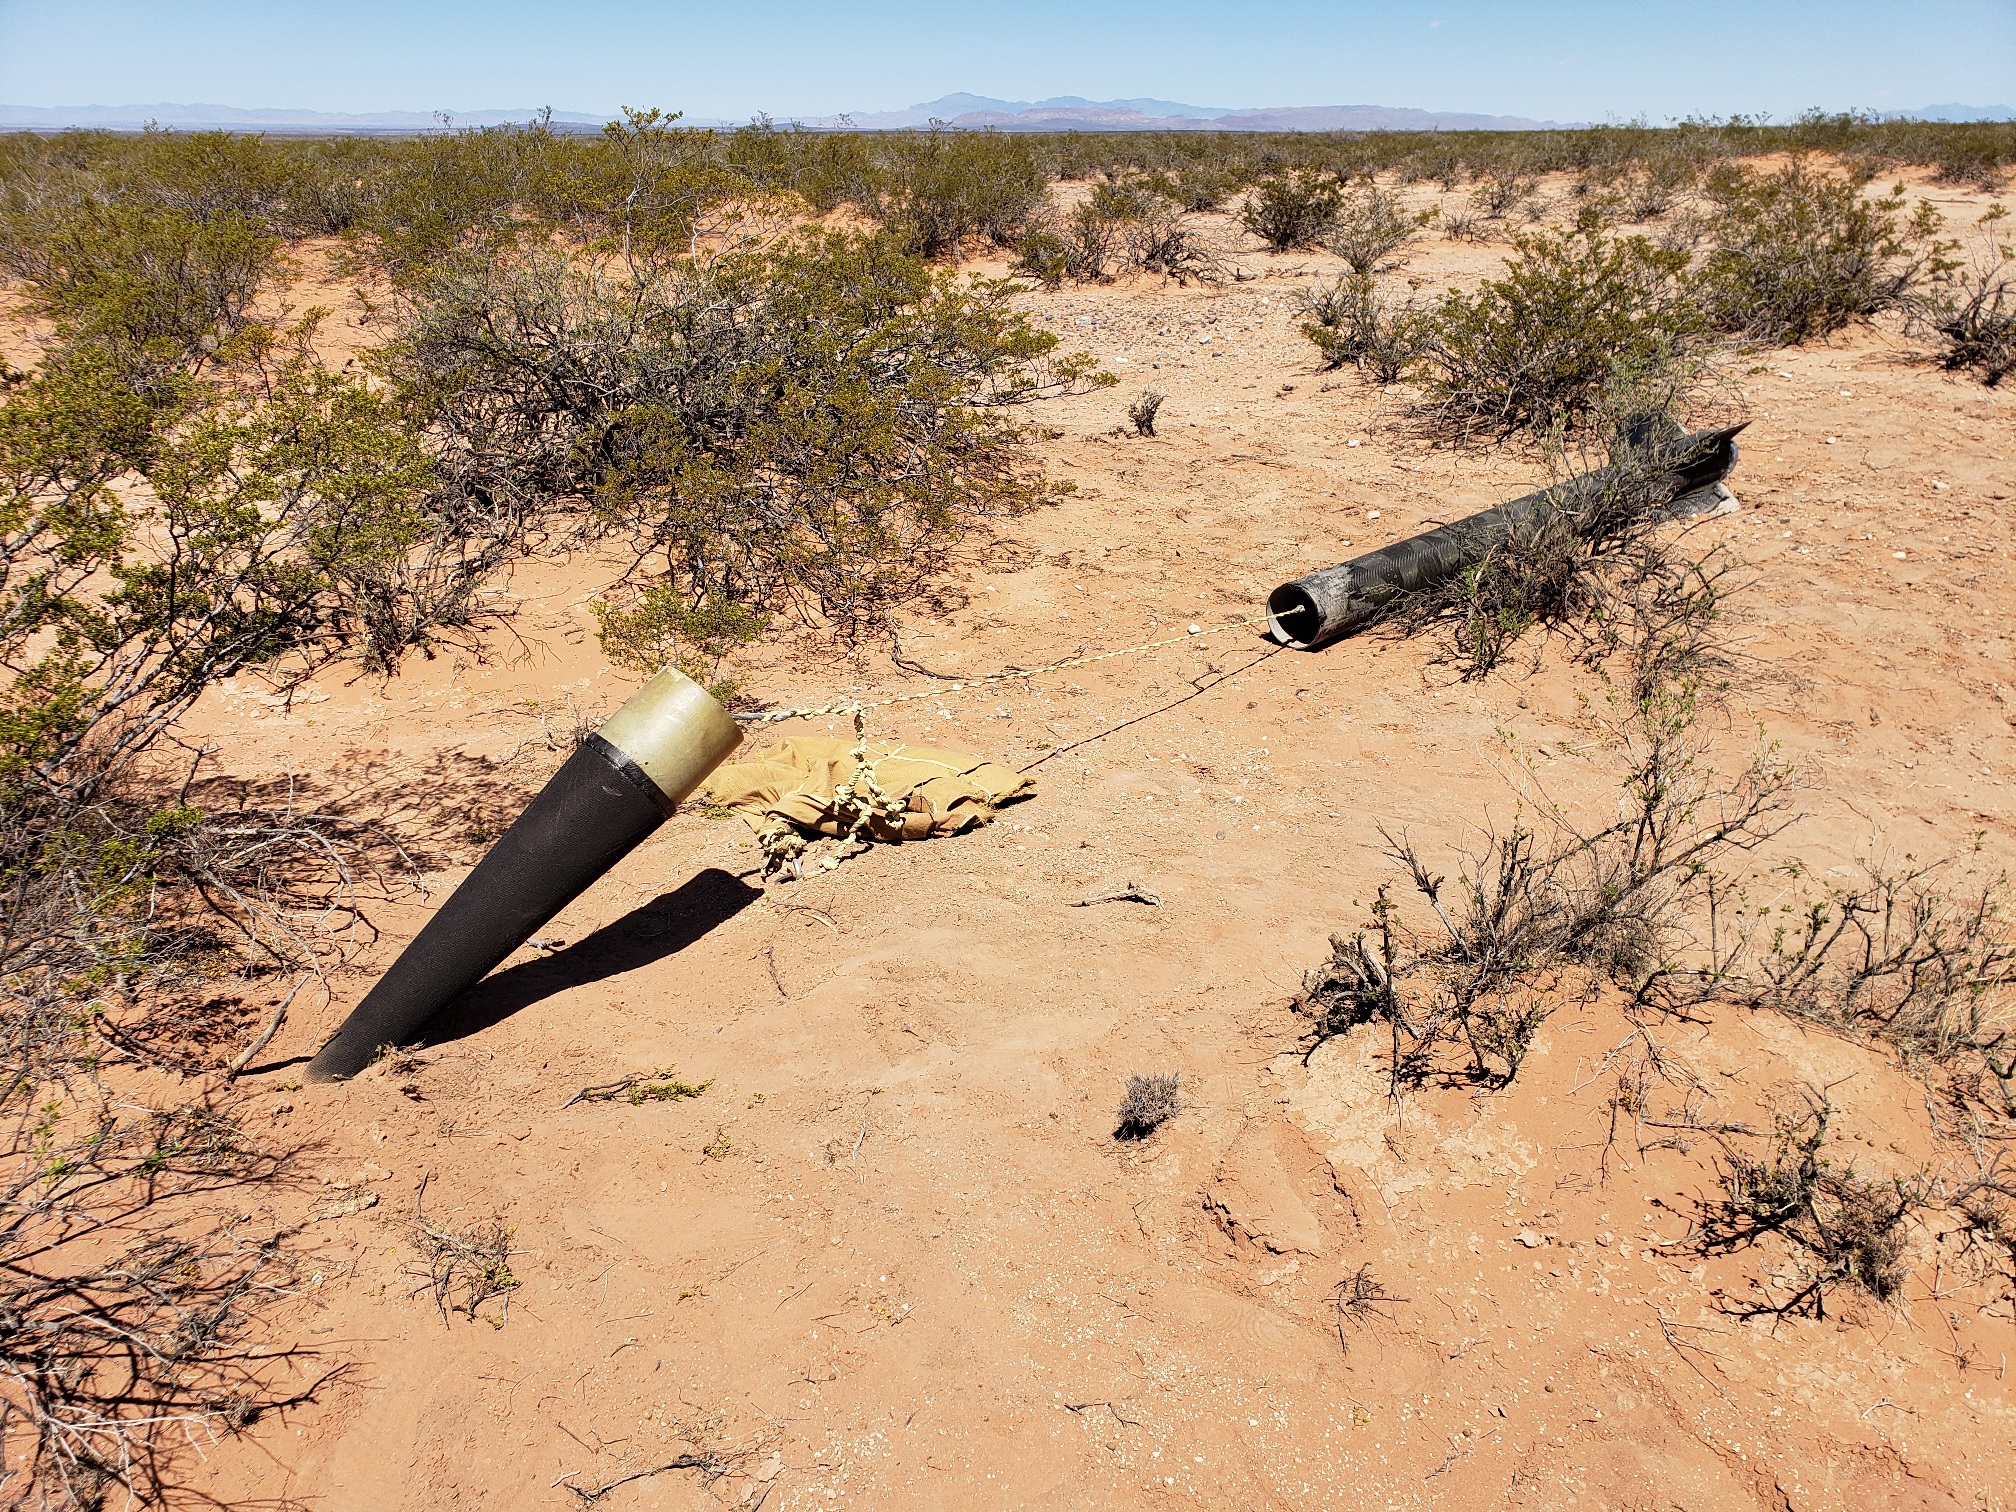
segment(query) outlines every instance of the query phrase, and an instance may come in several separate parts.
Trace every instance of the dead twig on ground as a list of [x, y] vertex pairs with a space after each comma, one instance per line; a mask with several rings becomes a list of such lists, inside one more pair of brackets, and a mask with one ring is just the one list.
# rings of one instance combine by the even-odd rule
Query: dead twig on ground
[[[676, 1470], [699, 1469], [709, 1483], [728, 1472], [730, 1466], [712, 1455], [683, 1454], [664, 1464], [636, 1471], [612, 1480], [597, 1488], [589, 1489], [567, 1484], [567, 1476], [553, 1484], [565, 1486], [585, 1506], [595, 1505], [614, 1490], [626, 1484]], [[568, 1472], [570, 1476], [581, 1472]]]
[[1345, 1330], [1347, 1322], [1355, 1328], [1377, 1322], [1395, 1322], [1393, 1316], [1387, 1309], [1390, 1304], [1407, 1302], [1411, 1299], [1392, 1295], [1373, 1274], [1369, 1265], [1361, 1264], [1355, 1272], [1336, 1285], [1327, 1298], [1336, 1308], [1336, 1327], [1342, 1352], [1348, 1355], [1350, 1345]]
[[289, 1007], [302, 988], [317, 978], [310, 976], [300, 980], [277, 1007], [255, 1038], [225, 1069], [227, 1079], [233, 1079], [242, 1074], [252, 1061], [273, 1039], [284, 1022]]
[[1656, 1305], [1650, 1304], [1663, 1337], [1685, 1363], [1720, 1395], [1726, 1395], [1718, 1385], [1702, 1371], [1686, 1351], [1691, 1349], [1719, 1361], [1720, 1356], [1702, 1346], [1690, 1344], [1676, 1337], [1672, 1329], [1679, 1328], [1696, 1329], [1700, 1331], [1717, 1332], [1700, 1325], [1690, 1325], [1675, 1323], [1665, 1318]]
[[1139, 1421], [1126, 1418], [1111, 1401], [1102, 1400], [1074, 1403], [1059, 1403], [1066, 1410], [1078, 1415], [1088, 1410], [1101, 1407], [1106, 1408], [1119, 1423], [1126, 1426], [1143, 1426]]
[[[423, 1177], [417, 1195], [412, 1235], [425, 1263], [425, 1282], [409, 1295], [431, 1292], [446, 1325], [451, 1310], [475, 1322], [480, 1305], [493, 1298], [503, 1298], [503, 1308], [497, 1319], [483, 1319], [500, 1330], [508, 1318], [509, 1294], [522, 1284], [510, 1269], [512, 1230], [498, 1215], [462, 1233], [425, 1219], [424, 1194], [432, 1173]], [[451, 1299], [459, 1286], [462, 1296], [451, 1306]]]

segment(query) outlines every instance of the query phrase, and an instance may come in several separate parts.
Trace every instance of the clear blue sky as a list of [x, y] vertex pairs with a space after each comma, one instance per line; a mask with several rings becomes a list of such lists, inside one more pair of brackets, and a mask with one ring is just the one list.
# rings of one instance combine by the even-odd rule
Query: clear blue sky
[[1901, 109], [1939, 102], [2016, 105], [2016, 0], [1432, 0], [1009, 0], [983, 5], [957, 0], [709, 0], [316, 0], [0, 0], [0, 102], [23, 105], [189, 102], [352, 111], [539, 106], [594, 112], [643, 104], [732, 119], [897, 108], [959, 90], [1010, 98], [1151, 96], [1213, 106], [1366, 103], [1592, 120], [1766, 111], [1783, 118], [1807, 107]]

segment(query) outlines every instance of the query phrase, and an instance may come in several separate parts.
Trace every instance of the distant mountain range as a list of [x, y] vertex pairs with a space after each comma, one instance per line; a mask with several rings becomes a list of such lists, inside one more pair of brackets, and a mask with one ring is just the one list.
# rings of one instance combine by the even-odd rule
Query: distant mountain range
[[1912, 120], [1953, 123], [1982, 122], [2016, 122], [2016, 107], [2003, 105], [1993, 106], [1972, 106], [1954, 103], [1929, 106], [1915, 111], [1899, 113], [1898, 118]]
[[[819, 117], [779, 118], [778, 124], [814, 129], [901, 130], [941, 126], [1009, 131], [1089, 131], [1203, 130], [1271, 132], [1512, 131], [1571, 128], [1580, 125], [1518, 117], [1366, 105], [1247, 108], [1213, 108], [1149, 98], [1096, 101], [1070, 95], [1031, 102], [955, 93], [902, 110]], [[36, 107], [0, 105], [0, 130], [57, 130], [73, 127], [136, 131], [151, 123], [167, 128], [316, 133], [396, 133], [525, 122], [542, 113], [536, 109], [421, 112], [338, 113], [287, 109], [248, 109], [223, 105], [158, 103], [153, 105]], [[2016, 107], [1954, 104], [1896, 113], [1894, 118], [1945, 122], [2016, 121]], [[566, 131], [598, 131], [610, 114], [553, 111], [550, 124]], [[690, 118], [683, 124], [722, 128], [742, 122]]]
[[992, 128], [1007, 131], [1123, 131], [1146, 130], [1310, 131], [1528, 130], [1553, 128], [1561, 124], [1518, 117], [1360, 105], [1349, 105], [1240, 109], [1204, 107], [1154, 99], [1095, 101], [1069, 95], [1034, 102], [1010, 101], [957, 93], [903, 110], [803, 120], [807, 127], [888, 130], [928, 126], [934, 121], [960, 129]]

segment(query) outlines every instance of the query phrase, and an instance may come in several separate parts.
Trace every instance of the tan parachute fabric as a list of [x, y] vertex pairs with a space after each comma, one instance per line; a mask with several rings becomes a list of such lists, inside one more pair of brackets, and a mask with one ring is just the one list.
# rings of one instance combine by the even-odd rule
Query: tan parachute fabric
[[1000, 805], [1034, 791], [1034, 780], [986, 758], [959, 752], [858, 738], [796, 737], [716, 769], [699, 790], [699, 797], [734, 810], [751, 825], [773, 868], [792, 863], [811, 834], [865, 840], [900, 841], [954, 833], [991, 821]]

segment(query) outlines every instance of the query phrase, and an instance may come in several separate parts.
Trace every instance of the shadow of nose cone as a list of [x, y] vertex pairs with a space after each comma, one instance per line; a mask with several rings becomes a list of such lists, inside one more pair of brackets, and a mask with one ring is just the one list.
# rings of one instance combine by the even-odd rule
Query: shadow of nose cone
[[659, 673], [575, 751], [317, 1054], [307, 1073], [311, 1080], [330, 1081], [356, 1075], [385, 1046], [411, 1043], [431, 1018], [484, 976], [647, 838], [741, 741], [741, 729], [724, 708], [692, 681], [670, 667]]

